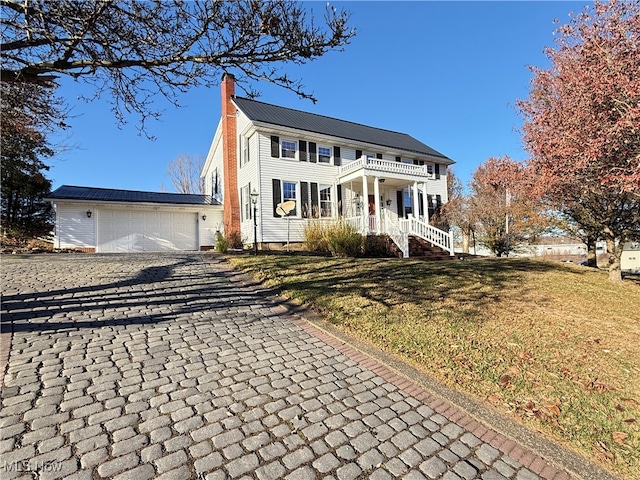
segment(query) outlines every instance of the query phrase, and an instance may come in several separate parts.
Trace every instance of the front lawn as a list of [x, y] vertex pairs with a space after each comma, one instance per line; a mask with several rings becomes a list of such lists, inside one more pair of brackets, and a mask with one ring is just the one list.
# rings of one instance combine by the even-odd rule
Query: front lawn
[[267, 285], [276, 287], [286, 296], [312, 306], [345, 332], [397, 355], [448, 386], [467, 392], [536, 430], [540, 430], [625, 478], [640, 478], [640, 285], [629, 280], [618, 285], [608, 282], [606, 273], [583, 267], [526, 259], [490, 259], [467, 261], [435, 262], [389, 259], [340, 259], [308, 256], [262, 255], [230, 257], [230, 263]]

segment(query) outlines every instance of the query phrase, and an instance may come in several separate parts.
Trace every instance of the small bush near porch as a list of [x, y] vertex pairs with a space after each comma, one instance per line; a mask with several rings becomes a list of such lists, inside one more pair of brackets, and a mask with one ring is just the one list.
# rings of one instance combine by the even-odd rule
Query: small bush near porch
[[640, 284], [627, 281], [619, 285], [604, 281], [605, 273], [582, 267], [528, 259], [495, 259], [441, 262], [388, 259], [344, 259], [307, 256], [231, 257], [232, 264], [268, 285], [277, 287], [284, 295], [313, 306], [345, 332], [398, 356], [449, 386], [466, 392], [536, 430], [540, 430], [625, 478], [640, 478]]

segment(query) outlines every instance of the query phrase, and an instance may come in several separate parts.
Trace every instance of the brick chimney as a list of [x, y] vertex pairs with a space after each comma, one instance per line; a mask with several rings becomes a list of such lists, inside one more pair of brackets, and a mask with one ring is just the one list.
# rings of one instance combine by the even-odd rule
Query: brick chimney
[[227, 238], [235, 234], [240, 238], [240, 210], [237, 180], [237, 126], [236, 107], [231, 100], [235, 93], [235, 77], [231, 74], [225, 73], [222, 78], [221, 90], [222, 102], [222, 134], [223, 156], [223, 217], [224, 231]]

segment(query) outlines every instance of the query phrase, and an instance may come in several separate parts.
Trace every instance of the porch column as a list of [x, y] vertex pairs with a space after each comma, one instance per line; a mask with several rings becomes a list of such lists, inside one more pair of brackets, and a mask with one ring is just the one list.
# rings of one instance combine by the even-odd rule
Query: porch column
[[375, 220], [376, 224], [375, 225], [376, 233], [380, 233], [381, 223], [380, 199], [379, 182], [379, 177], [375, 175], [374, 180], [374, 194], [375, 216]]
[[423, 210], [425, 219], [425, 223], [429, 224], [428, 200], [427, 189], [427, 182], [423, 183]]
[[413, 200], [412, 211], [414, 218], [419, 219], [420, 219], [419, 212], [419, 201], [418, 184], [416, 180], [413, 184]]
[[369, 231], [369, 214], [368, 193], [368, 189], [367, 178], [366, 174], [363, 174], [363, 182], [362, 193], [363, 197], [362, 202], [363, 200], [363, 206], [362, 210], [363, 214], [363, 219], [365, 231], [367, 234]]

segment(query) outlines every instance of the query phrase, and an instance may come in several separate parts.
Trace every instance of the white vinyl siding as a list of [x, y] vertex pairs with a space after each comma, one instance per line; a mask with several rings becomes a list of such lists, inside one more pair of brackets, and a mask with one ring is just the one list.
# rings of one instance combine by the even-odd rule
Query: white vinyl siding
[[[132, 252], [155, 251], [196, 250], [202, 247], [209, 247], [215, 245], [215, 231], [220, 227], [222, 220], [222, 206], [193, 206], [186, 208], [131, 205], [112, 206], [107, 204], [63, 203], [56, 202], [56, 227], [54, 241], [55, 248], [96, 248], [96, 252]], [[91, 219], [86, 216], [87, 209], [92, 212]]]
[[[286, 221], [273, 215], [273, 179], [281, 180], [281, 197], [283, 190], [283, 181], [297, 182], [297, 200], [302, 201], [300, 197], [300, 182], [306, 182], [332, 186], [332, 199], [335, 203], [335, 182], [340, 168], [332, 165], [314, 163], [309, 161], [284, 161], [279, 158], [272, 158], [270, 154], [271, 150], [271, 133], [265, 133], [259, 132], [253, 136], [259, 138], [259, 152], [260, 179], [257, 174], [251, 181], [253, 186], [255, 182], [259, 182], [258, 190], [260, 194], [257, 219], [258, 225], [258, 237], [260, 242], [287, 242], [287, 228]], [[290, 218], [290, 242], [301, 242], [304, 237], [304, 227], [308, 220], [301, 217], [301, 207], [297, 201], [295, 216]], [[280, 139], [307, 140], [307, 148], [310, 141], [315, 141], [301, 136], [296, 138], [286, 135], [279, 135]], [[243, 230], [243, 237], [252, 238], [253, 231]], [[328, 142], [320, 143], [327, 146]]]

